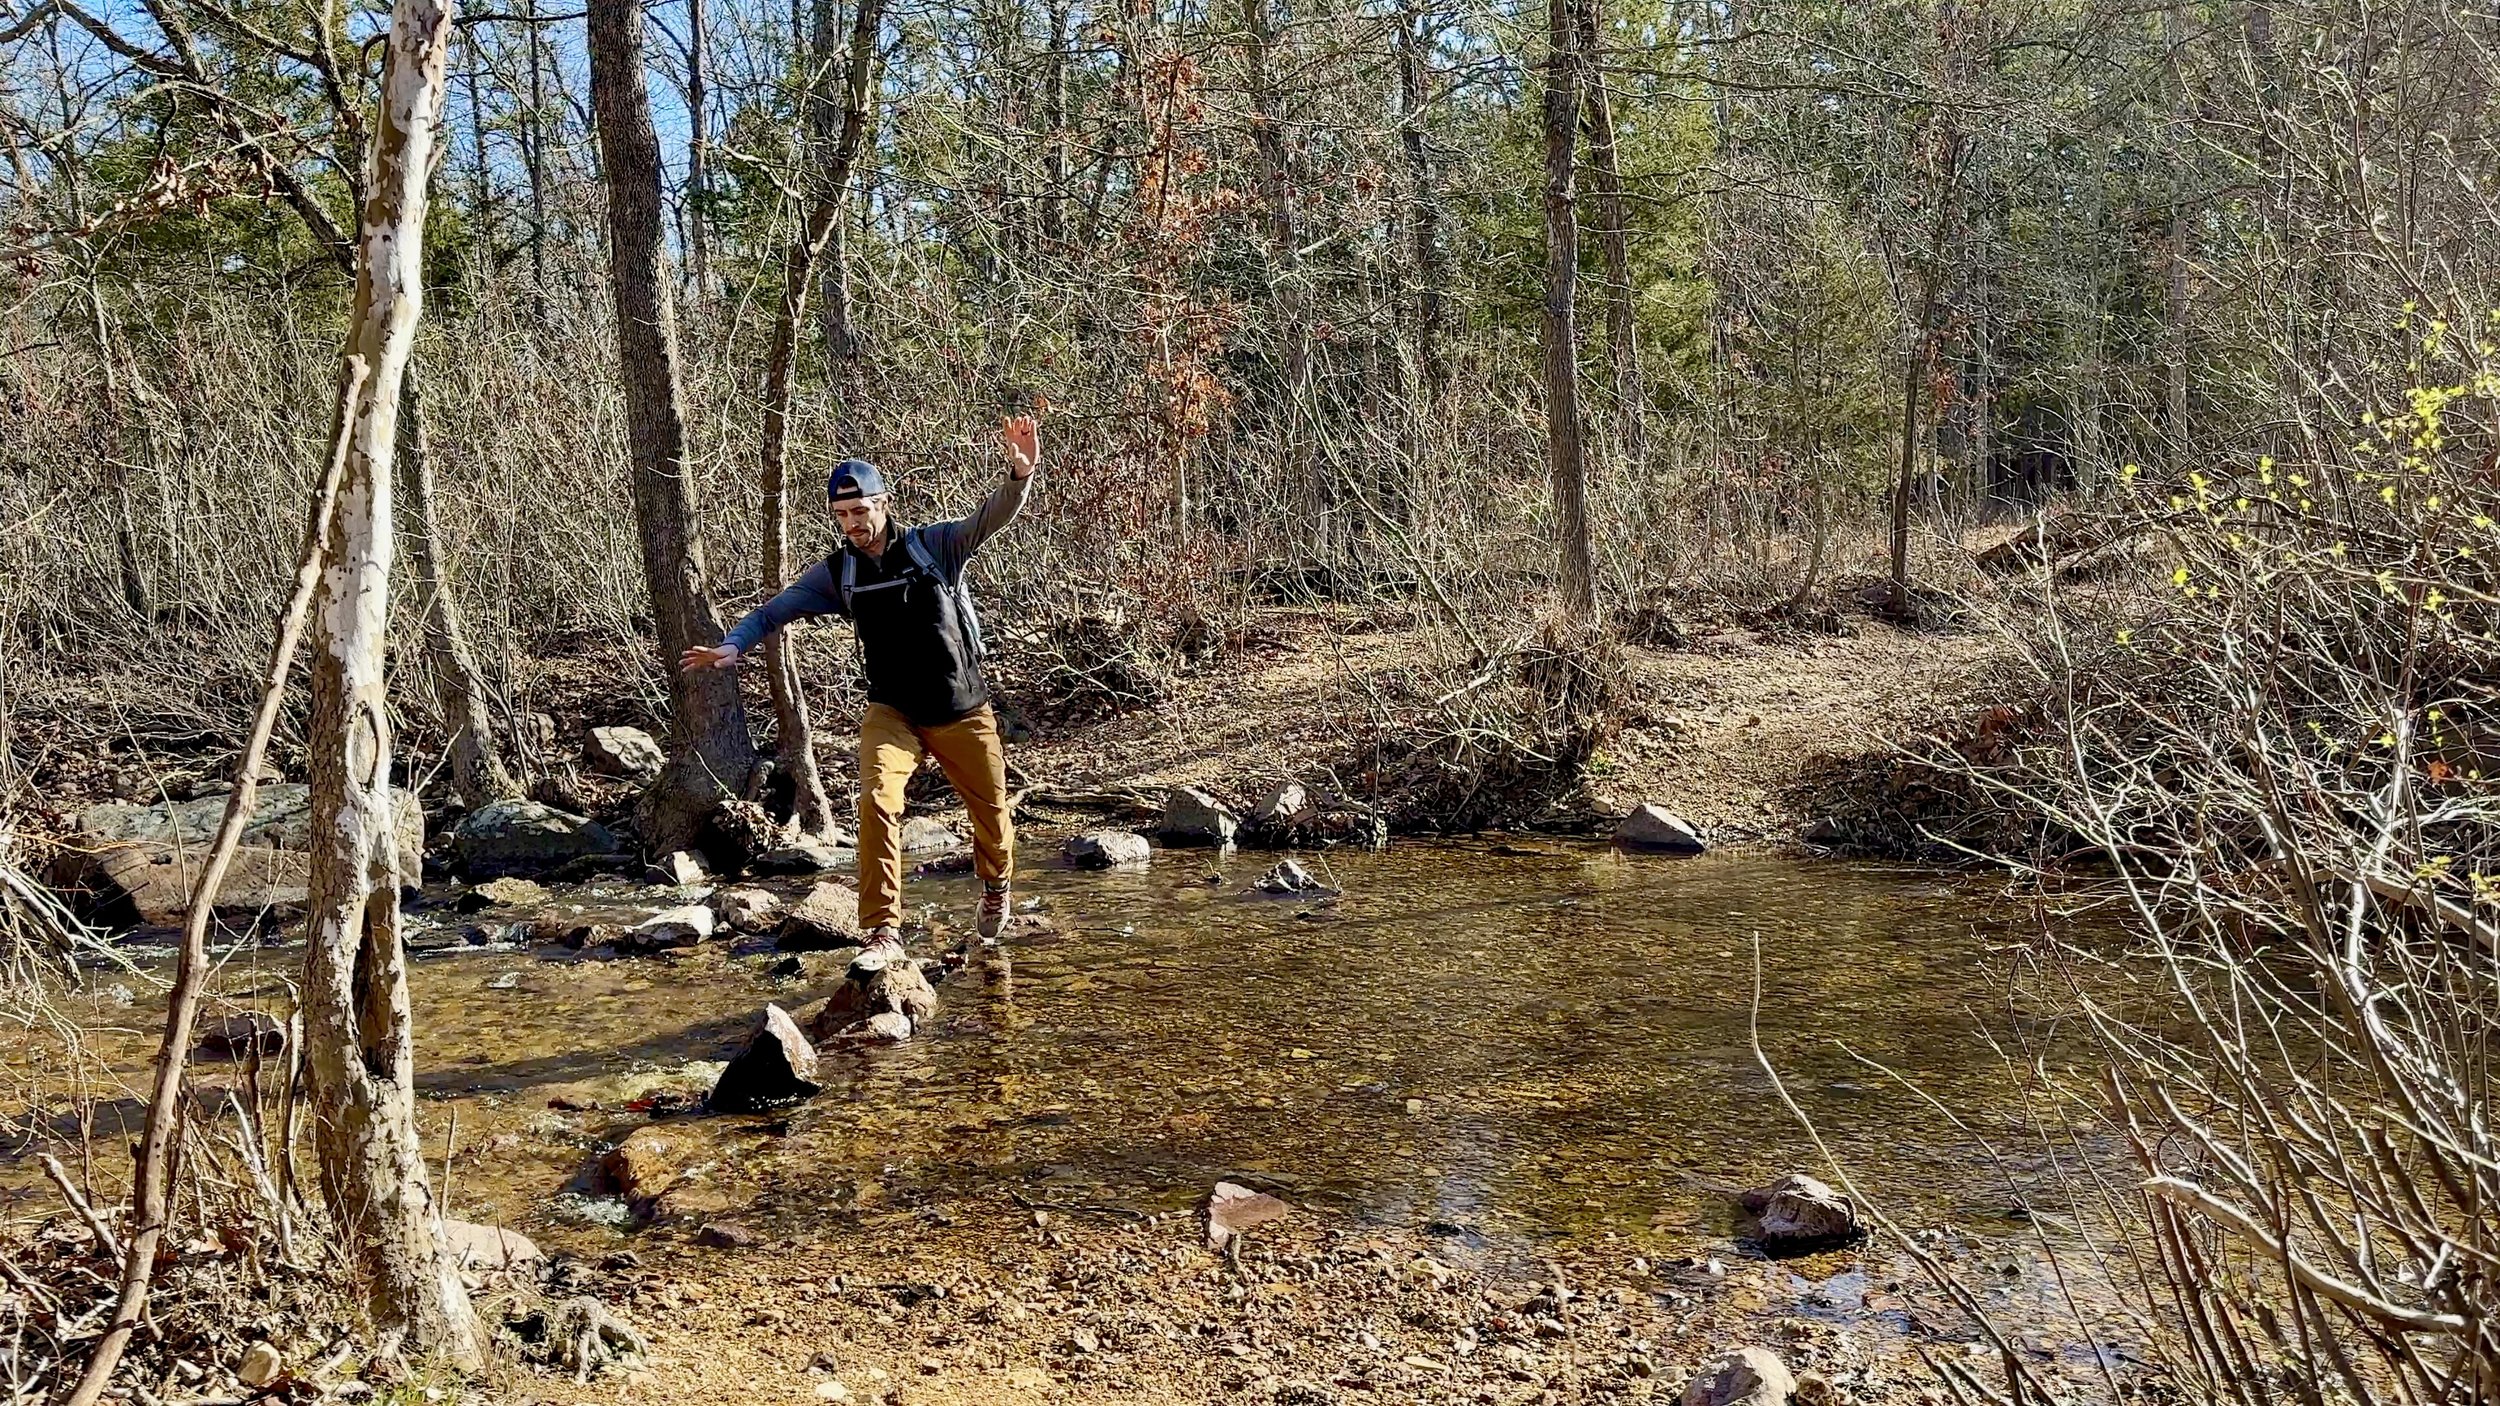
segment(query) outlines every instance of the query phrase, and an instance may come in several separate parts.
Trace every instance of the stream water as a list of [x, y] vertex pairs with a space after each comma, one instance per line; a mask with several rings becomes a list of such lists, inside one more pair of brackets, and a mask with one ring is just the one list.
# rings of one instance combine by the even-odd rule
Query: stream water
[[[1058, 928], [945, 981], [935, 1026], [904, 1047], [828, 1054], [823, 1097], [767, 1117], [681, 1115], [668, 1121], [698, 1148], [706, 1208], [778, 1237], [830, 1233], [861, 1217], [968, 1197], [1179, 1210], [1229, 1176], [1358, 1221], [1408, 1226], [1531, 1254], [1540, 1242], [1619, 1235], [1671, 1250], [1724, 1247], [1732, 1219], [1724, 1189], [1825, 1165], [1755, 1056], [1757, 942], [1760, 1046], [1828, 1145], [1902, 1225], [1946, 1224], [2019, 1243], [2019, 1180], [2038, 1171], [2001, 1046], [2055, 1052], [2059, 1031], [2027, 1012], [2016, 959], [2029, 919], [1966, 881], [1914, 870], [1739, 853], [1676, 861], [1546, 841], [1527, 848], [1425, 843], [1308, 860], [1344, 896], [1331, 904], [1249, 895], [1265, 857], [1159, 852], [1150, 872], [1099, 874], [1044, 867], [1019, 884]], [[771, 974], [775, 956], [712, 945], [667, 957], [605, 960], [559, 950], [470, 948], [419, 958], [412, 977], [428, 1148], [454, 1147], [453, 1213], [517, 1226], [555, 1248], [616, 1244], [623, 1207], [564, 1192], [596, 1151], [692, 1090], [741, 1043], [765, 1000], [792, 1006], [827, 987]], [[270, 947], [233, 955], [218, 985], [241, 1005], [280, 1006], [299, 951]], [[155, 1015], [145, 997], [90, 1032], [97, 1052], [142, 1086]], [[969, 925], [971, 879], [913, 879], [908, 897], [944, 940]], [[566, 902], [654, 909], [669, 890], [560, 893]]]

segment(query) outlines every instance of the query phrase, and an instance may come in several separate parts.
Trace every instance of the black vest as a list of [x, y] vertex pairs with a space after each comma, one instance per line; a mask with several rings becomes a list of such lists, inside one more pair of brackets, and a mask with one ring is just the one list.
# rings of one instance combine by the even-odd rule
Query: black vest
[[847, 559], [852, 583], [845, 603], [860, 645], [868, 700], [895, 708], [917, 726], [936, 726], [960, 720], [989, 702], [974, 625], [969, 625], [958, 591], [914, 559], [901, 532], [896, 532], [880, 557], [872, 558], [846, 545], [827, 561], [838, 588], [844, 577]]

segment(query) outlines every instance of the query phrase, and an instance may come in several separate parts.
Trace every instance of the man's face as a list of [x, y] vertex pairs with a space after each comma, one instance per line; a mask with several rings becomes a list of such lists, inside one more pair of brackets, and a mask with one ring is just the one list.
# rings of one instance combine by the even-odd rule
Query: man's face
[[888, 518], [888, 499], [883, 495], [833, 501], [832, 509], [845, 536], [853, 545], [863, 550], [881, 545], [887, 530]]

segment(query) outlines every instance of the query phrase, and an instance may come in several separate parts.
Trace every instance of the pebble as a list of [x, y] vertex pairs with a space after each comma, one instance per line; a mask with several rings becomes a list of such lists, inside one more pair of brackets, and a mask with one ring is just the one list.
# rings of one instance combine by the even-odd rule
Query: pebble
[[850, 1401], [852, 1394], [849, 1388], [837, 1379], [827, 1379], [816, 1384], [815, 1395], [821, 1400], [838, 1403]]
[[257, 1342], [245, 1351], [236, 1369], [237, 1379], [247, 1386], [257, 1388], [267, 1387], [279, 1379], [285, 1371], [284, 1359], [277, 1349], [267, 1342]]

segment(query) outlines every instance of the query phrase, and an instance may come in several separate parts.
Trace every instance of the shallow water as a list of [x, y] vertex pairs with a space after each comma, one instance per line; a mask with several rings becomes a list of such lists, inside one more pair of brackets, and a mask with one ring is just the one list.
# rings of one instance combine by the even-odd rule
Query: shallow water
[[[1516, 1247], [1616, 1234], [1678, 1246], [1718, 1240], [1731, 1228], [1725, 1190], [1796, 1168], [1828, 1175], [1804, 1126], [1779, 1100], [1750, 1040], [1759, 942], [1761, 1047], [1827, 1144], [1899, 1221], [2012, 1233], [2017, 1190], [1979, 1144], [2027, 1149], [2009, 1074], [1985, 1039], [2054, 1049], [2055, 1033], [2027, 1019], [2015, 974], [2026, 915], [1989, 902], [1985, 889], [1922, 871], [1741, 853], [1675, 860], [1546, 841], [1523, 853], [1459, 842], [1306, 858], [1344, 897], [1322, 904], [1247, 893], [1268, 857], [1163, 851], [1142, 875], [1042, 869], [1019, 884], [1059, 928], [946, 980], [935, 1028], [903, 1048], [829, 1053], [823, 1097], [771, 1116], [670, 1118], [704, 1163], [688, 1202], [782, 1236], [963, 1197], [1162, 1210], [1191, 1205], [1217, 1177], [1241, 1179], [1352, 1218]], [[562, 1242], [611, 1236], [602, 1207], [556, 1196], [598, 1149], [708, 1080], [703, 1062], [732, 1054], [767, 999], [793, 1006], [825, 988], [767, 975], [775, 957], [714, 946], [659, 958], [600, 960], [562, 951], [465, 949], [418, 959], [411, 969], [428, 1148], [453, 1148], [455, 1213], [503, 1220]], [[234, 954], [218, 985], [241, 1004], [281, 1005], [299, 953], [269, 948]], [[155, 1008], [145, 1000], [90, 1025], [94, 1050], [142, 1084]], [[908, 896], [933, 929], [920, 951], [951, 946], [969, 922], [974, 886], [958, 879], [913, 879]], [[560, 895], [627, 914], [673, 901], [665, 889]], [[1875, 1065], [1901, 1071], [1967, 1123], [1959, 1128]]]

